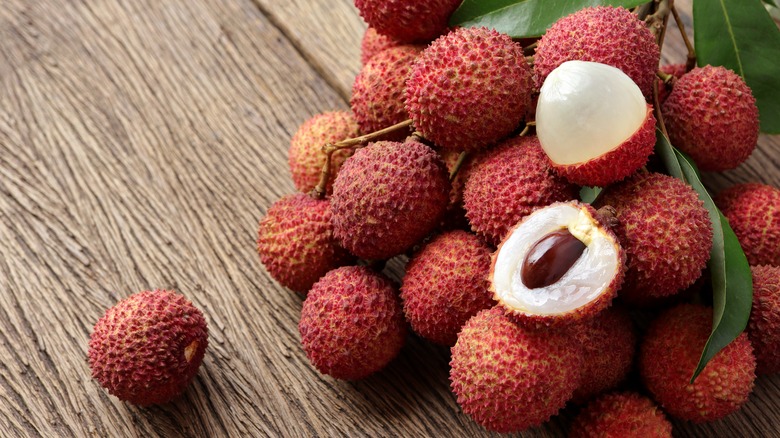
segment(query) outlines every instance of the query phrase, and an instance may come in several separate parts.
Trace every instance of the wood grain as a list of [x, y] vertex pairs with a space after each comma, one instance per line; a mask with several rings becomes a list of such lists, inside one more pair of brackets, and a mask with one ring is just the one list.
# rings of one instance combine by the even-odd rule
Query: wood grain
[[[364, 27], [350, 0], [324, 1], [229, 0], [39, 1], [7, 0], [0, 15], [0, 436], [490, 436], [460, 411], [448, 387], [448, 351], [412, 337], [399, 358], [384, 371], [360, 382], [340, 382], [314, 372], [300, 348], [297, 327], [301, 297], [278, 286], [263, 269], [253, 248], [257, 221], [274, 200], [294, 190], [287, 171], [286, 153], [290, 136], [305, 119], [324, 110], [347, 108], [352, 81], [359, 68], [359, 43]], [[173, 288], [185, 294], [207, 315], [211, 343], [197, 378], [181, 398], [167, 405], [143, 409], [117, 401], [91, 379], [85, 356], [91, 327], [109, 306], [132, 293], [149, 288]], [[706, 425], [676, 424], [680, 436], [773, 436], [780, 413], [780, 377], [760, 378], [746, 408], [725, 420]], [[722, 175], [707, 175], [707, 184], [716, 189], [753, 178], [780, 186], [779, 139], [762, 136], [759, 150], [742, 168]], [[524, 436], [561, 436], [575, 410], [571, 407], [545, 427], [527, 432]], [[679, 41], [671, 43], [670, 59], [684, 60]]]

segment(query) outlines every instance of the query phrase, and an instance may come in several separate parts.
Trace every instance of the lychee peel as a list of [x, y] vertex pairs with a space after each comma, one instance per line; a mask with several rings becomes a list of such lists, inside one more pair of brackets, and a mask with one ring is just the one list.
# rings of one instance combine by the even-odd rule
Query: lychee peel
[[450, 379], [452, 388], [463, 411], [485, 428], [498, 432], [516, 432], [539, 425], [558, 412], [570, 398], [578, 383], [582, 360], [581, 351], [571, 338], [560, 332], [549, 329], [541, 330], [531, 330], [517, 325], [507, 318], [499, 306], [480, 312], [465, 324], [452, 351]]
[[736, 235], [748, 260], [751, 265], [767, 265], [780, 266], [780, 210], [780, 190], [768, 185], [757, 183], [747, 183], [736, 185], [721, 192], [714, 200], [716, 204], [725, 216]]
[[343, 248], [339, 245], [334, 236], [329, 201], [315, 199], [303, 193], [284, 196], [269, 208], [265, 217], [259, 222], [257, 248], [261, 261], [270, 275], [282, 285], [300, 293], [306, 293], [317, 280], [331, 270], [351, 262], [355, 259]]
[[488, 290], [488, 275], [491, 249], [476, 236], [465, 231], [455, 230], [439, 235], [429, 242], [409, 260], [401, 289], [404, 312], [413, 330], [422, 337], [439, 344], [454, 346], [458, 333], [465, 322], [481, 310], [489, 308], [495, 304]]
[[671, 92], [672, 86], [679, 78], [687, 72], [687, 68], [686, 64], [667, 64], [659, 67], [660, 72], [673, 76], [673, 78], [670, 82], [666, 83], [659, 78], [657, 81], [658, 83], [658, 102], [660, 106], [665, 102]]
[[382, 369], [397, 356], [405, 341], [406, 327], [396, 290], [387, 278], [364, 267], [350, 266], [336, 269], [328, 273], [313, 286], [303, 304], [299, 328], [303, 348], [312, 365], [320, 372], [339, 379], [356, 380], [364, 378]]
[[361, 65], [365, 65], [373, 56], [385, 50], [402, 44], [402, 43], [384, 35], [380, 34], [373, 27], [368, 27], [365, 32], [361, 42]]
[[406, 85], [406, 109], [416, 128], [426, 138], [443, 148], [472, 151], [482, 149], [510, 135], [519, 125], [528, 110], [532, 85], [531, 70], [525, 61], [522, 48], [507, 35], [485, 28], [459, 28], [436, 40], [420, 54]]
[[640, 346], [639, 369], [643, 382], [655, 399], [672, 416], [698, 423], [720, 419], [739, 409], [746, 401], [752, 390], [755, 377], [756, 361], [747, 334], [743, 333], [711, 359], [692, 385], [690, 381], [712, 328], [712, 309], [692, 304], [683, 304], [663, 312], [650, 326]]
[[355, 0], [355, 5], [368, 25], [376, 29], [378, 33], [394, 38], [405, 43], [430, 41], [446, 31], [450, 16], [460, 4], [461, 0], [431, 0], [422, 2], [415, 0]]
[[606, 394], [591, 402], [575, 419], [569, 433], [569, 438], [598, 438], [602, 437], [639, 438], [672, 438], [672, 426], [659, 407], [648, 398], [633, 392], [622, 392]]
[[756, 373], [761, 374], [772, 374], [780, 372], [780, 267], [770, 266], [756, 266], [752, 268], [753, 288], [753, 296], [752, 309], [747, 332], [754, 348], [757, 364]]
[[167, 403], [180, 395], [195, 376], [204, 356], [208, 341], [207, 325], [201, 311], [182, 295], [167, 290], [155, 290], [136, 293], [109, 308], [96, 324], [90, 337], [88, 357], [92, 375], [111, 394], [124, 401], [143, 406]]

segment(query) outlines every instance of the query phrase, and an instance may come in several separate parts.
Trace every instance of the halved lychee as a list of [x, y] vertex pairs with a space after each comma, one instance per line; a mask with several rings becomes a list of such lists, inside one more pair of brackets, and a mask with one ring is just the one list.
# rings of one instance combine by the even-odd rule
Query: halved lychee
[[569, 61], [562, 64], [548, 75], [541, 88], [536, 111], [536, 130], [542, 147], [549, 157], [555, 170], [572, 183], [589, 186], [605, 186], [625, 178], [646, 164], [655, 144], [655, 119], [652, 106], [646, 103], [643, 94], [631, 78], [617, 68], [599, 63], [580, 61]]
[[560, 322], [567, 323], [592, 317], [608, 306], [616, 295], [624, 276], [625, 257], [616, 237], [602, 222], [607, 216], [588, 205], [576, 202], [554, 204], [536, 211], [528, 216], [509, 232], [493, 256], [493, 262], [490, 275], [492, 291], [497, 302], [518, 321], [547, 325]]

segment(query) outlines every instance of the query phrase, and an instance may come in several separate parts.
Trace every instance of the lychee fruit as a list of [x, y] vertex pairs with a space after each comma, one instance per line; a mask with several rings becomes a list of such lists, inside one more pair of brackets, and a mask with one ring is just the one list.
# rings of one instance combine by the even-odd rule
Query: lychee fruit
[[437, 153], [427, 146], [411, 139], [403, 143], [382, 141], [370, 144], [359, 150], [345, 162], [334, 184], [334, 191], [331, 199], [332, 221], [337, 239], [352, 253], [365, 259], [385, 259], [402, 253], [426, 237], [439, 222], [447, 206], [449, 197], [450, 185], [445, 167]]
[[460, 4], [462, 0], [430, 0], [426, 1], [408, 0], [355, 0], [355, 5], [365, 21], [379, 33], [406, 43], [415, 42], [426, 42], [432, 40], [447, 30], [449, 18]]
[[417, 334], [435, 343], [452, 346], [456, 341], [458, 333], [465, 322], [481, 310], [489, 308], [495, 304], [488, 290], [488, 272], [490, 268], [490, 255], [492, 250], [476, 236], [465, 231], [455, 230], [440, 235], [434, 238], [412, 257], [407, 266], [401, 289], [404, 313], [412, 328]]
[[574, 420], [569, 434], [569, 438], [602, 438], [606, 437], [623, 438], [672, 438], [672, 426], [659, 407], [648, 398], [633, 392], [623, 392], [606, 394], [591, 402], [587, 406]]
[[[363, 67], [353, 83], [352, 94], [350, 102], [353, 112], [362, 132], [368, 133], [380, 130], [404, 121], [409, 118], [404, 105], [404, 94], [405, 82], [411, 71], [414, 62], [421, 50], [419, 46], [405, 45], [400, 45], [385, 50], [373, 56]], [[386, 140], [401, 141], [408, 135], [408, 131], [399, 130], [382, 138]]]
[[268, 210], [266, 216], [259, 222], [257, 248], [261, 261], [270, 275], [282, 285], [300, 293], [306, 293], [315, 282], [329, 271], [353, 261], [353, 257], [339, 245], [334, 236], [329, 201], [315, 199], [302, 193], [285, 196], [274, 203]]
[[643, 382], [655, 399], [670, 415], [698, 423], [722, 418], [739, 409], [746, 401], [752, 390], [755, 377], [756, 361], [747, 334], [743, 333], [713, 357], [691, 385], [690, 381], [711, 331], [713, 318], [713, 310], [700, 305], [682, 304], [663, 312], [650, 326], [640, 346], [639, 369]]
[[124, 401], [143, 406], [167, 403], [181, 394], [196, 374], [204, 356], [208, 341], [207, 324], [202, 312], [183, 296], [167, 290], [155, 290], [136, 293], [109, 308], [96, 324], [91, 335], [89, 345], [89, 364], [94, 378], [113, 395]]
[[387, 278], [364, 267], [350, 266], [336, 269], [328, 273], [313, 286], [303, 304], [299, 326], [303, 348], [312, 365], [322, 373], [339, 379], [352, 380], [361, 379], [382, 369], [397, 356], [405, 341], [406, 327], [396, 290]]
[[532, 86], [531, 70], [525, 60], [522, 47], [508, 36], [486, 28], [459, 28], [436, 40], [424, 50], [416, 62], [406, 85], [406, 109], [416, 128], [426, 138], [443, 148], [472, 151], [482, 149], [506, 137], [518, 128], [528, 109]]
[[581, 382], [574, 395], [574, 400], [580, 402], [585, 401], [598, 394], [615, 387], [625, 379], [631, 369], [637, 347], [637, 336], [635, 327], [627, 310], [619, 306], [613, 306], [601, 312], [594, 318], [584, 323], [575, 331], [578, 342], [582, 346], [585, 360], [582, 372]]
[[736, 185], [719, 193], [714, 201], [727, 219], [737, 237], [750, 265], [767, 265], [780, 266], [780, 190], [774, 187], [758, 183], [747, 183]]
[[761, 374], [772, 374], [780, 372], [780, 267], [768, 266], [756, 266], [752, 268], [753, 288], [753, 300], [748, 329], [748, 334], [754, 348], [757, 364], [756, 373]]
[[622, 283], [625, 259], [616, 236], [602, 223], [600, 215], [589, 205], [576, 202], [558, 203], [539, 209], [527, 216], [509, 232], [494, 254], [490, 273], [491, 287], [495, 299], [510, 317], [521, 322], [542, 325], [574, 322], [595, 317], [598, 313], [610, 305]]
[[465, 324], [452, 351], [450, 379], [452, 388], [463, 411], [484, 427], [490, 430], [503, 433], [516, 432], [539, 425], [558, 412], [570, 398], [578, 383], [582, 361], [581, 351], [572, 338], [563, 333], [550, 329], [535, 330], [519, 326], [506, 317], [499, 306], [480, 312]]
[[368, 27], [365, 32], [361, 42], [361, 65], [365, 65], [373, 56], [389, 48], [400, 45], [403, 43], [381, 34], [379, 34], [373, 27]]
[[540, 40], [535, 53], [534, 66], [537, 87], [541, 87], [549, 74], [564, 62], [574, 60], [595, 62], [610, 65], [621, 70], [635, 82], [645, 97], [650, 97], [660, 58], [660, 50], [653, 35], [644, 23], [636, 15], [621, 7], [607, 7], [588, 7], [560, 19], [550, 27]]
[[666, 83], [659, 78], [658, 83], [659, 105], [662, 105], [668, 97], [674, 83], [687, 72], [687, 66], [684, 64], [667, 64], [659, 67], [659, 70], [664, 73], [672, 76], [673, 78], [670, 82]]
[[689, 155], [703, 171], [722, 171], [732, 169], [744, 162], [756, 147], [759, 131], [758, 111], [752, 92], [740, 76], [722, 66], [708, 66], [693, 69], [677, 80], [670, 94], [662, 107], [662, 112], [672, 144]]
[[[318, 185], [326, 160], [326, 156], [322, 149], [327, 143], [335, 143], [345, 139], [356, 137], [360, 135], [358, 124], [350, 112], [342, 111], [334, 111], [316, 115], [302, 124], [291, 140], [288, 156], [288, 162], [293, 182], [298, 190], [305, 193], [312, 191]], [[326, 187], [326, 194], [332, 193], [332, 183], [342, 164], [352, 153], [352, 149], [342, 149], [334, 152], [331, 157], [330, 170], [330, 178]]]
[[540, 147], [538, 139], [532, 135], [507, 139], [493, 149], [484, 152], [475, 158], [475, 162], [471, 168], [464, 189], [463, 196], [466, 215], [473, 229], [489, 243], [497, 247], [508, 231], [519, 221], [536, 209], [560, 201], [567, 201], [577, 198], [578, 188], [555, 174], [546, 155]]
[[[456, 229], [470, 230], [471, 228], [466, 216], [465, 209], [463, 203], [463, 194], [465, 183], [469, 176], [474, 161], [474, 155], [470, 154], [466, 154], [463, 158], [463, 162], [456, 175], [451, 180], [450, 200], [443, 221], [442, 228], [447, 230]], [[462, 152], [453, 150], [441, 150], [440, 155], [447, 168], [448, 174], [451, 174], [461, 157]]]
[[630, 77], [617, 68], [605, 64], [581, 61], [566, 61], [549, 74], [541, 88], [536, 111], [536, 130], [541, 145], [557, 172], [571, 182], [579, 185], [604, 187], [630, 175], [646, 164], [656, 142], [655, 129], [655, 119], [652, 106], [646, 103], [640, 90]]
[[606, 188], [596, 203], [596, 207], [607, 206], [615, 207], [618, 223], [614, 230], [627, 256], [627, 270], [624, 284], [619, 294], [624, 301], [633, 305], [646, 305], [655, 299], [673, 295], [693, 284], [699, 277], [709, 258], [712, 244], [712, 227], [709, 215], [698, 195], [691, 187], [680, 180], [669, 176], [653, 173], [638, 173], [622, 182]]

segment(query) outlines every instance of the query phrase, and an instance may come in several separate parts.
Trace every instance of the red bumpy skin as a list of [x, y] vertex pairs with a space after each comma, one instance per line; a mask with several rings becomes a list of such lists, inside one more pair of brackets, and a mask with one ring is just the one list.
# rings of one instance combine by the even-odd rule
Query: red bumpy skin
[[365, 32], [361, 42], [361, 65], [365, 65], [373, 56], [389, 48], [400, 45], [401, 43], [389, 37], [379, 34], [373, 27], [368, 27]]
[[406, 109], [415, 126], [424, 136], [442, 148], [472, 151], [482, 149], [510, 135], [522, 121], [529, 105], [532, 85], [531, 70], [525, 60], [522, 47], [506, 35], [484, 28], [459, 28], [435, 41], [420, 54], [406, 85]]
[[207, 325], [202, 313], [191, 302], [181, 295], [165, 290], [137, 292], [107, 310], [94, 327], [89, 344], [89, 362], [93, 377], [113, 395], [124, 401], [143, 406], [166, 403], [180, 395], [196, 374], [204, 356], [208, 341]]
[[672, 438], [672, 426], [658, 406], [649, 399], [636, 393], [625, 392], [607, 394], [591, 402], [575, 419], [569, 434], [569, 438], [601, 438], [605, 437], [624, 438]]
[[780, 210], [780, 190], [774, 187], [757, 183], [745, 183], [736, 185], [719, 193], [715, 199], [715, 203], [725, 216], [736, 235], [748, 260], [751, 265], [767, 265], [780, 266]]
[[257, 248], [261, 261], [270, 275], [282, 285], [300, 293], [306, 293], [317, 280], [331, 270], [352, 262], [354, 258], [338, 244], [334, 237], [328, 200], [318, 200], [302, 193], [286, 196], [276, 202], [268, 209], [267, 214], [259, 223]]
[[481, 310], [489, 308], [495, 304], [488, 290], [489, 283], [488, 276], [491, 249], [476, 236], [465, 231], [455, 230], [437, 236], [411, 258], [406, 267], [406, 271], [401, 288], [404, 312], [414, 331], [424, 338], [439, 344], [452, 346], [456, 343], [458, 333], [465, 322]]
[[709, 65], [701, 68], [696, 68], [679, 79], [662, 107], [663, 116], [672, 144], [684, 152], [690, 155], [702, 171], [722, 171], [732, 169], [744, 162], [756, 147], [759, 131], [758, 110], [750, 89], [739, 75], [721, 66], [715, 67]]
[[361, 379], [385, 367], [399, 352], [405, 341], [406, 327], [397, 292], [388, 279], [364, 267], [351, 266], [337, 269], [330, 272], [314, 285], [303, 304], [299, 326], [303, 348], [310, 361], [320, 372], [339, 379], [354, 380]]
[[659, 70], [664, 73], [671, 75], [675, 78], [668, 83], [664, 83], [661, 79], [657, 79], [658, 85], [659, 105], [663, 105], [670, 93], [672, 88], [672, 85], [687, 72], [686, 65], [684, 64], [671, 64], [659, 66]]
[[575, 60], [596, 62], [613, 66], [623, 71], [635, 82], [646, 97], [652, 96], [652, 88], [660, 58], [660, 51], [653, 35], [647, 27], [637, 16], [626, 9], [618, 7], [594, 7], [583, 9], [560, 19], [548, 29], [539, 42], [535, 55], [534, 64], [537, 88], [541, 87], [544, 80], [553, 70], [566, 61]]
[[640, 347], [639, 369], [644, 384], [664, 409], [672, 416], [698, 423], [720, 419], [739, 409], [746, 401], [753, 388], [755, 376], [756, 362], [747, 334], [743, 333], [717, 354], [707, 365], [693, 384], [689, 383], [712, 328], [712, 309], [692, 304], [683, 304], [662, 313], [650, 326]]
[[365, 21], [379, 33], [406, 43], [413, 42], [426, 42], [435, 38], [447, 30], [448, 22], [450, 16], [460, 4], [462, 0], [428, 0], [424, 1], [412, 0], [355, 0], [355, 5]]
[[772, 374], [780, 372], [780, 267], [766, 266], [752, 267], [753, 285], [753, 301], [748, 330], [748, 334], [755, 351], [757, 366], [757, 374]]

